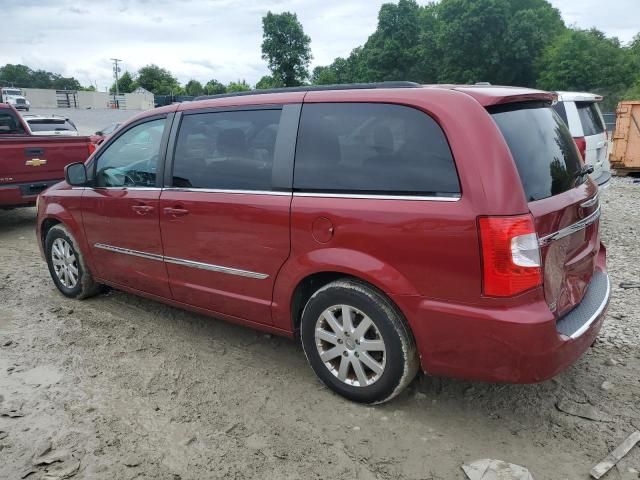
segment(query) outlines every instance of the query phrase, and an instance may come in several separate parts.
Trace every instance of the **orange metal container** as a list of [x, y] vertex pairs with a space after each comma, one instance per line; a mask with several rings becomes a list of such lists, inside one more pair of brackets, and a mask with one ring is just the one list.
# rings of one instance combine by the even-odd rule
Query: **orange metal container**
[[612, 168], [623, 170], [640, 170], [640, 101], [623, 101], [618, 104], [616, 111], [616, 126], [613, 138], [613, 145], [609, 159]]

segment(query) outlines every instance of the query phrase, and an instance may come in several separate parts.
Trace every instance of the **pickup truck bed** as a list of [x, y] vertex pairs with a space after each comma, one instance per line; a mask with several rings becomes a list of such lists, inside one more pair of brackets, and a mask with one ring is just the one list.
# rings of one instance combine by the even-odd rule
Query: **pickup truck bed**
[[37, 199], [37, 195], [50, 186], [64, 179], [64, 167], [70, 163], [84, 161], [95, 148], [92, 137], [32, 136], [21, 117], [12, 106], [0, 104], [0, 208], [10, 208], [33, 205]]

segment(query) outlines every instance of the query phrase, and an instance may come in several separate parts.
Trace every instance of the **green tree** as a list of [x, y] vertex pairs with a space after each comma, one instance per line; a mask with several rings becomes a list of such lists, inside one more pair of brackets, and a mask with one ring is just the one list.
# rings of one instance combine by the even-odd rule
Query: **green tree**
[[18, 65], [8, 64], [0, 68], [0, 84], [5, 85], [12, 85], [17, 87], [28, 88], [58, 89], [79, 90], [83, 87], [78, 80], [73, 77], [64, 77], [59, 74], [42, 70], [33, 70], [27, 66], [23, 65]]
[[640, 100], [640, 32], [633, 39], [628, 48], [630, 68], [633, 73], [633, 77], [635, 80], [629, 88], [625, 92], [622, 98], [626, 100]]
[[41, 69], [40, 70], [33, 71], [31, 77], [30, 85], [25, 85], [25, 87], [30, 88], [52, 89], [52, 78], [54, 74]]
[[0, 84], [5, 85], [28, 88], [32, 86], [33, 71], [28, 67], [24, 65], [7, 64], [0, 68]]
[[252, 90], [249, 84], [243, 79], [244, 80], [239, 80], [236, 82], [231, 82], [227, 85], [226, 90], [227, 93], [230, 93], [246, 91]]
[[268, 66], [272, 73], [272, 77], [286, 86], [294, 86], [301, 85], [309, 76], [308, 67], [312, 58], [310, 46], [310, 38], [304, 33], [303, 28], [296, 15], [289, 12], [278, 14], [270, 12], [262, 18], [263, 28], [262, 58], [268, 62]]
[[421, 8], [418, 19], [420, 30], [417, 49], [417, 55], [416, 64], [412, 72], [412, 77], [417, 81], [423, 83], [437, 83], [442, 52], [437, 43], [437, 35], [439, 24], [437, 13], [437, 5], [432, 3]]
[[558, 10], [554, 8], [545, 0], [444, 0], [435, 7], [438, 21], [436, 36], [437, 49], [445, 54], [440, 55], [438, 81], [464, 83], [482, 81], [501, 84], [532, 86], [535, 82], [534, 65], [536, 60], [548, 44], [564, 30], [564, 25]]
[[265, 75], [256, 83], [255, 88], [258, 89], [265, 89], [280, 88], [284, 86], [280, 81], [269, 75]]
[[399, 0], [398, 4], [387, 3], [382, 5], [379, 12], [377, 29], [369, 38], [365, 45], [365, 59], [367, 70], [366, 79], [373, 81], [404, 80], [418, 80], [415, 69], [419, 59], [420, 51], [420, 8], [415, 0]]
[[177, 79], [169, 71], [154, 64], [150, 64], [140, 69], [136, 80], [138, 85], [142, 87], [156, 95], [161, 95], [178, 94], [180, 87]]
[[224, 84], [215, 79], [210, 79], [204, 87], [205, 93], [208, 95], [222, 94], [226, 92], [226, 88]]
[[204, 91], [202, 84], [196, 80], [192, 79], [185, 85], [184, 89], [186, 94], [186, 95], [193, 96], [198, 96], [203, 95]]
[[601, 32], [595, 29], [587, 30], [579, 30], [569, 29], [561, 35], [550, 45], [546, 48], [538, 64], [539, 72], [538, 87], [549, 90], [567, 90], [590, 91], [604, 95], [606, 99], [605, 108], [610, 108], [616, 103], [618, 98], [628, 89], [634, 77], [634, 72], [632, 64], [629, 60], [629, 51], [621, 47], [617, 38], [608, 38]]
[[367, 72], [367, 68], [362, 53], [362, 47], [355, 48], [347, 59], [340, 57], [336, 58], [332, 64], [328, 66], [319, 66], [314, 69], [311, 78], [312, 83], [318, 85], [335, 84], [354, 83], [370, 81], [370, 77]]
[[558, 11], [546, 0], [444, 0], [420, 6], [413, 0], [399, 0], [397, 4], [383, 4], [379, 11], [377, 28], [362, 47], [355, 48], [347, 59], [338, 58], [330, 65], [315, 68], [312, 80], [316, 84], [397, 80], [411, 80], [423, 83], [449, 82], [462, 83], [489, 81], [493, 83], [532, 86], [536, 83], [536, 62], [547, 45], [566, 29]]
[[311, 77], [311, 83], [315, 85], [329, 85], [338, 83], [337, 76], [336, 72], [332, 65], [328, 66], [318, 66], [314, 68]]
[[60, 90], [81, 90], [82, 86], [79, 81], [72, 77], [64, 77], [58, 74], [51, 74], [51, 85], [49, 88]]
[[[126, 70], [118, 79], [118, 91], [121, 93], [132, 93], [138, 86], [132, 75]], [[110, 93], [114, 93], [116, 89], [115, 88], [115, 80], [110, 89]]]

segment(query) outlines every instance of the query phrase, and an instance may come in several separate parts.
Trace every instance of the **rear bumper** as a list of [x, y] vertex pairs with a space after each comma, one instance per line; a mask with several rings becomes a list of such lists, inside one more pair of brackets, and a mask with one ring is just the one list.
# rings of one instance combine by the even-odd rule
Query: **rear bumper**
[[592, 176], [593, 181], [597, 183], [600, 189], [605, 188], [609, 186], [611, 179], [612, 176], [610, 171], [606, 170], [602, 170], [597, 177]]
[[29, 206], [35, 205], [36, 201], [38, 195], [47, 188], [55, 184], [60, 182], [60, 180], [52, 180], [50, 181], [46, 181], [25, 183], [6, 185], [0, 185], [0, 208], [11, 208]]
[[412, 328], [420, 354], [422, 369], [428, 374], [484, 381], [516, 383], [536, 383], [553, 377], [573, 363], [593, 344], [605, 318], [610, 292], [605, 262], [605, 249], [601, 248], [593, 280], [581, 304], [557, 322], [544, 300], [512, 308], [489, 308], [448, 304], [414, 296], [394, 296], [395, 301], [405, 313]]

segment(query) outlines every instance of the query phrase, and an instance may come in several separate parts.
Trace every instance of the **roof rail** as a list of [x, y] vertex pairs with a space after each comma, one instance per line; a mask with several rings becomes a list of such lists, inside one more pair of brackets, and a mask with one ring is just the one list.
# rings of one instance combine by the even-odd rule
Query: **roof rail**
[[341, 84], [303, 86], [253, 90], [249, 91], [229, 93], [213, 95], [205, 95], [196, 97], [194, 101], [232, 97], [239, 96], [243, 96], [278, 93], [301, 92], [336, 90], [369, 89], [396, 88], [415, 88], [422, 87], [422, 85], [414, 82], [404, 81], [384, 81], [386, 82]]

